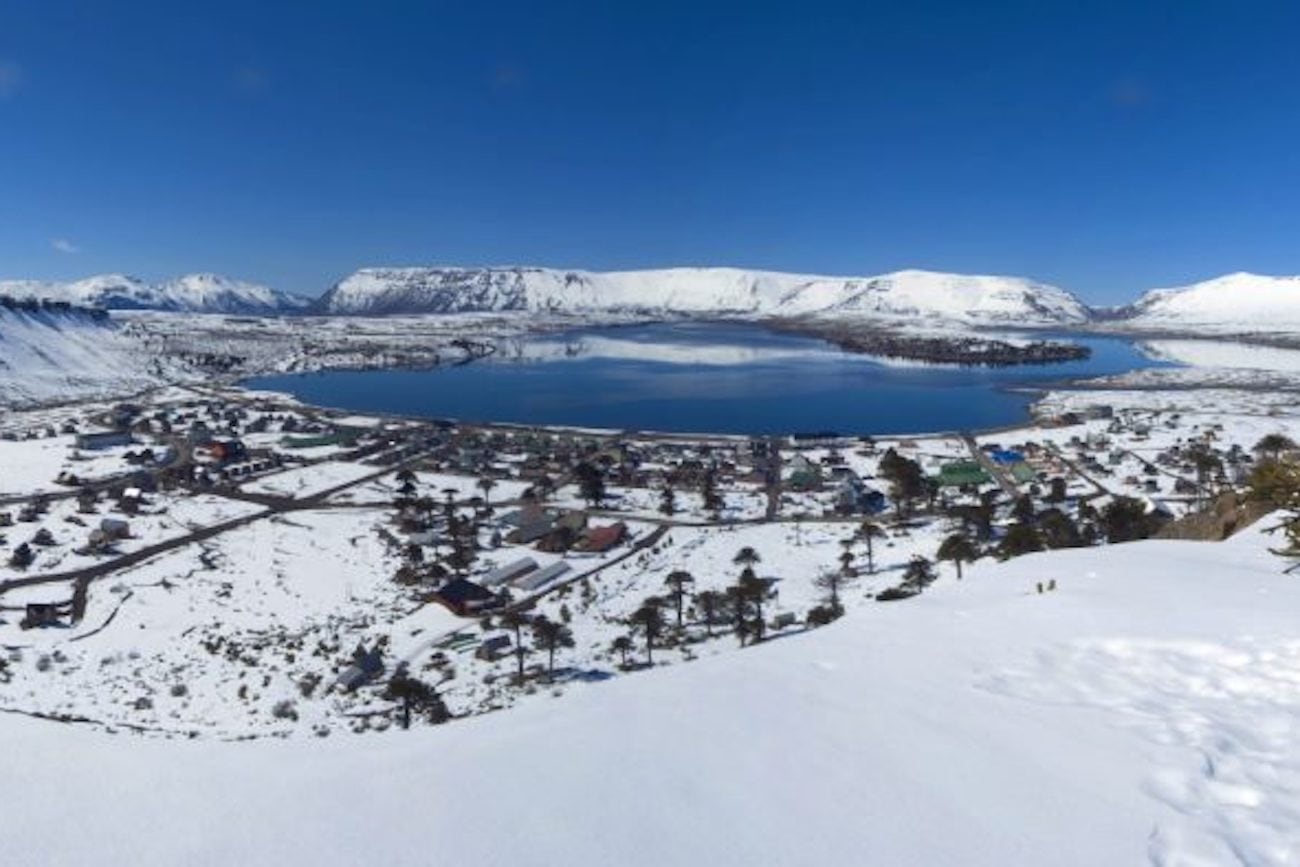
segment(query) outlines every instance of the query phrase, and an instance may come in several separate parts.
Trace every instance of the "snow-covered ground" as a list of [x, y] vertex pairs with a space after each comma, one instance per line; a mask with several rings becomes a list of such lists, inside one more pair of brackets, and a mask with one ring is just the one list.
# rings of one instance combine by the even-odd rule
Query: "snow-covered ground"
[[[1227, 543], [1152, 542], [1031, 556], [1000, 565], [977, 565], [960, 584], [948, 576], [920, 599], [865, 608], [828, 627], [741, 652], [573, 689], [563, 701], [540, 697], [513, 710], [447, 726], [348, 738], [237, 743], [159, 741], [9, 717], [0, 718], [7, 763], [0, 821], [16, 863], [105, 864], [554, 864], [764, 863], [769, 864], [1246, 864], [1282, 867], [1300, 858], [1300, 750], [1300, 647], [1295, 630], [1300, 584], [1282, 574], [1265, 538], [1251, 531]], [[1060, 582], [1055, 593], [1036, 595], [1033, 585], [1050, 576]]]

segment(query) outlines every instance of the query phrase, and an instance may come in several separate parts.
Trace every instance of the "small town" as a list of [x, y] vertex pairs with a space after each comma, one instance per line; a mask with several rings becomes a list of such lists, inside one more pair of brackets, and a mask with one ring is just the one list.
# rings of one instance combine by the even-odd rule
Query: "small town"
[[[42, 409], [11, 415], [0, 435], [0, 637], [0, 709], [155, 736], [239, 738], [377, 730], [480, 714], [611, 678], [785, 638], [885, 603], [900, 605], [980, 559], [1149, 538], [1222, 539], [1276, 507], [1245, 494], [1253, 472], [1294, 449], [1288, 418], [1115, 408], [1099, 401], [1040, 415], [1033, 425], [996, 432], [873, 439], [817, 433], [780, 437], [690, 437], [366, 417], [313, 408], [283, 396], [231, 388], [169, 387], [126, 401]], [[1059, 578], [1047, 572], [1026, 592], [1051, 593]]]

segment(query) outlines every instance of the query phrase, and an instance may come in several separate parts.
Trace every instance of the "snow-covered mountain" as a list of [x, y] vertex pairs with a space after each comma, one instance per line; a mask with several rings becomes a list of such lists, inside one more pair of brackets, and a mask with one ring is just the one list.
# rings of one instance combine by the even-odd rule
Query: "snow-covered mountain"
[[258, 284], [241, 281], [214, 274], [192, 274], [159, 282], [149, 282], [128, 275], [110, 274], [95, 276], [68, 283], [56, 283], [33, 281], [0, 281], [0, 294], [18, 298], [42, 298], [113, 310], [157, 310], [179, 312], [250, 314], [275, 314], [299, 311], [311, 303], [307, 299]]
[[1300, 328], [1300, 276], [1270, 276], [1239, 272], [1187, 286], [1152, 290], [1146, 293], [1133, 305], [1117, 312], [1118, 319], [1125, 325], [1163, 330], [1174, 329], [1229, 331], [1242, 333], [1294, 331]]
[[821, 315], [889, 319], [935, 318], [971, 324], [1061, 325], [1086, 321], [1090, 310], [1065, 290], [1021, 278], [947, 274], [912, 270], [871, 277], [830, 277], [722, 268], [684, 268], [615, 272], [594, 272], [525, 267], [477, 268], [432, 267], [428, 268], [367, 268], [354, 273], [329, 290], [314, 307], [320, 313], [373, 315], [413, 313], [508, 312], [735, 314], [770, 316]]
[[9, 406], [60, 399], [72, 399], [135, 391], [157, 384], [148, 349], [127, 335], [102, 312], [60, 305], [14, 302], [0, 296], [0, 402]]

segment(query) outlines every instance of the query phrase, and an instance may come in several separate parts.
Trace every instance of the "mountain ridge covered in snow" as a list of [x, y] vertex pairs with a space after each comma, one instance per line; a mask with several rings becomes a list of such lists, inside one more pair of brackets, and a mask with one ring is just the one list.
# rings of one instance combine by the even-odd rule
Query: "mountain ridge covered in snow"
[[1300, 276], [1268, 276], [1239, 271], [1185, 286], [1149, 290], [1131, 305], [1093, 308], [1065, 289], [1026, 278], [907, 270], [867, 277], [810, 275], [723, 267], [689, 267], [605, 272], [525, 266], [485, 267], [360, 268], [316, 299], [214, 274], [195, 274], [154, 282], [120, 274], [105, 274], [65, 283], [29, 280], [0, 280], [0, 295], [20, 299], [45, 299], [104, 309], [273, 316], [292, 314], [335, 316], [447, 315], [470, 313], [554, 314], [671, 317], [812, 318], [887, 325], [931, 323], [961, 326], [1064, 328], [1093, 325], [1103, 330], [1203, 333], [1230, 335], [1300, 333]]
[[208, 273], [197, 273], [157, 282], [151, 282], [123, 274], [99, 275], [65, 283], [18, 280], [0, 280], [0, 294], [16, 298], [45, 299], [112, 310], [156, 310], [172, 312], [249, 314], [268, 315], [300, 311], [310, 303], [308, 299], [262, 285]]
[[1272, 276], [1243, 272], [1236, 272], [1185, 286], [1150, 290], [1141, 296], [1133, 305], [1116, 311], [1113, 316], [1128, 326], [1164, 329], [1184, 327], [1247, 332], [1275, 332], [1285, 330], [1300, 330], [1300, 276]]
[[159, 382], [147, 348], [128, 335], [101, 310], [23, 300], [15, 301], [0, 295], [0, 397], [7, 406], [33, 404], [59, 397], [69, 399], [131, 392], [155, 385]]
[[338, 315], [370, 315], [498, 311], [509, 312], [591, 313], [600, 312], [701, 315], [826, 316], [899, 320], [923, 317], [978, 324], [1058, 325], [1088, 321], [1088, 307], [1065, 290], [1023, 278], [950, 274], [912, 270], [868, 277], [832, 277], [725, 268], [678, 268], [637, 271], [598, 272], [527, 267], [473, 268], [363, 268], [336, 284], [314, 305], [314, 312]]

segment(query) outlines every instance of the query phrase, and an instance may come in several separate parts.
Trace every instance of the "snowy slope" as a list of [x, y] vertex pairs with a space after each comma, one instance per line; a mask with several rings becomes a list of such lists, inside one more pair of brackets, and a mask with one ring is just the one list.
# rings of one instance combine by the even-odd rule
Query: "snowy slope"
[[868, 278], [814, 276], [720, 268], [686, 268], [617, 272], [564, 271], [540, 268], [511, 267], [507, 268], [380, 268], [360, 270], [333, 287], [316, 305], [320, 312], [338, 314], [448, 313], [476, 311], [621, 312], [701, 314], [747, 314], [773, 316], [817, 314], [894, 319], [936, 318], [973, 324], [1053, 325], [1086, 321], [1088, 308], [1066, 291], [1020, 278], [956, 275], [912, 270]]
[[1187, 328], [1238, 332], [1242, 333], [1292, 331], [1300, 328], [1300, 277], [1290, 276], [1277, 277], [1238, 272], [1188, 286], [1153, 290], [1145, 294], [1130, 308], [1122, 312], [1122, 322], [1127, 325], [1165, 329]]
[[128, 337], [103, 314], [87, 310], [28, 309], [0, 304], [0, 404], [7, 405], [135, 391], [157, 384], [158, 380], [151, 371], [149, 351], [138, 342]]
[[212, 274], [193, 274], [155, 283], [124, 275], [113, 274], [96, 276], [69, 283], [51, 283], [32, 281], [0, 281], [0, 294], [18, 298], [44, 298], [68, 302], [82, 306], [119, 310], [141, 309], [186, 312], [269, 314], [298, 311], [309, 303], [307, 299], [259, 285]]
[[[511, 711], [409, 732], [250, 742], [162, 741], [10, 717], [0, 718], [6, 753], [0, 822], [13, 863], [170, 865], [377, 864], [585, 865], [742, 864], [1035, 865], [1246, 864], [1282, 867], [1300, 859], [1300, 749], [1300, 648], [1295, 629], [1300, 587], [1267, 552], [1268, 539], [1252, 530], [1226, 543], [1153, 542], [1028, 556], [1005, 564], [978, 563], [959, 584], [949, 575], [919, 600], [860, 608], [833, 626], [744, 651], [594, 684], [554, 700], [543, 694]], [[1032, 585], [1050, 576], [1061, 583], [1054, 594], [1035, 595]]]

